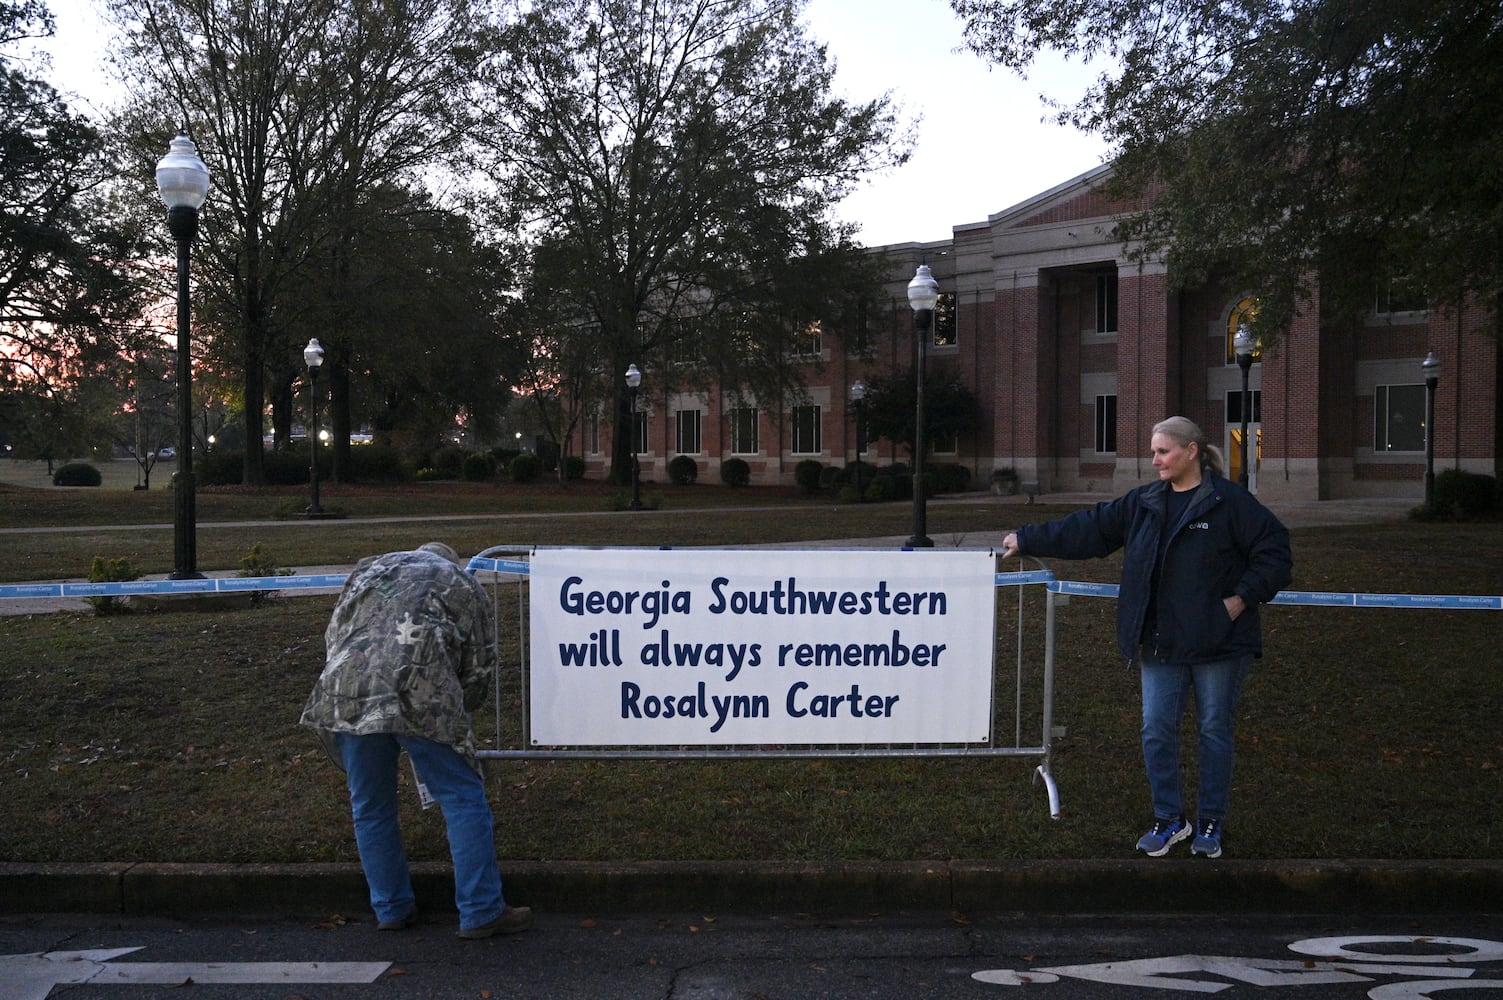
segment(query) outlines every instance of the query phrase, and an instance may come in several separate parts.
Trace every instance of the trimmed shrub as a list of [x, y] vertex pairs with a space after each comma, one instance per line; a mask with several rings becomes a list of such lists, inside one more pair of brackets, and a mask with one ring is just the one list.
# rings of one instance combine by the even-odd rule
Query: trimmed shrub
[[971, 470], [966, 466], [955, 463], [940, 464], [926, 468], [926, 488], [935, 494], [966, 492], [970, 488]]
[[698, 471], [698, 463], [690, 456], [681, 454], [674, 457], [668, 464], [668, 475], [671, 482], [677, 485], [692, 485], [697, 479]]
[[864, 490], [863, 495], [867, 502], [889, 502], [898, 498], [898, 494], [895, 477], [885, 471], [874, 476]]
[[1497, 501], [1497, 482], [1494, 477], [1456, 469], [1447, 469], [1435, 475], [1433, 502], [1438, 513], [1459, 517], [1473, 517], [1495, 510]]
[[519, 484], [532, 482], [537, 479], [542, 470], [542, 464], [536, 455], [525, 452], [515, 455], [508, 467], [509, 478], [515, 483]]
[[[298, 451], [291, 452], [268, 452], [263, 457], [263, 472], [264, 480], [267, 485], [299, 485], [309, 483], [309, 456]], [[324, 478], [326, 470], [321, 464], [319, 477]]]
[[388, 445], [367, 444], [350, 447], [350, 479], [357, 482], [400, 482], [409, 476], [398, 450]]
[[243, 451], [217, 448], [196, 458], [194, 470], [196, 482], [202, 485], [238, 485], [242, 482], [244, 456]]
[[846, 478], [845, 468], [833, 465], [824, 467], [821, 471], [819, 479], [819, 488], [821, 492], [835, 493], [839, 486], [845, 482]]
[[804, 459], [796, 464], [794, 472], [794, 480], [800, 491], [806, 494], [812, 494], [819, 490], [823, 467], [821, 463], [812, 459]]
[[586, 471], [586, 462], [581, 456], [571, 455], [564, 459], [564, 470], [566, 480], [571, 481], [583, 479]]
[[463, 478], [467, 481], [474, 482], [485, 482], [494, 478], [497, 471], [496, 459], [488, 453], [476, 452], [466, 456], [463, 462], [462, 469]]
[[[293, 569], [281, 567], [269, 551], [264, 548], [260, 542], [256, 542], [245, 556], [240, 558], [237, 576], [241, 578], [261, 578], [279, 576], [289, 576], [293, 574]], [[252, 604], [261, 604], [277, 591], [251, 591], [250, 597]]]
[[58, 469], [52, 480], [55, 486], [80, 487], [99, 487], [102, 483], [102, 475], [96, 467], [87, 463], [69, 463]]
[[912, 498], [912, 470], [906, 463], [895, 463], [879, 469], [876, 478], [888, 477], [894, 495], [887, 499], [907, 500]]
[[721, 463], [720, 476], [723, 483], [732, 487], [743, 487], [749, 485], [751, 476], [749, 464], [745, 460], [738, 458], [730, 458]]
[[445, 478], [458, 479], [462, 474], [465, 459], [468, 453], [462, 448], [457, 445], [444, 445], [437, 448], [431, 453], [427, 466], [442, 474]]
[[[127, 582], [139, 579], [141, 572], [129, 559], [124, 557], [111, 559], [95, 556], [92, 560], [88, 576], [89, 582]], [[94, 607], [96, 615], [104, 616], [124, 613], [129, 610], [126, 598], [111, 596], [86, 597], [87, 602]]]

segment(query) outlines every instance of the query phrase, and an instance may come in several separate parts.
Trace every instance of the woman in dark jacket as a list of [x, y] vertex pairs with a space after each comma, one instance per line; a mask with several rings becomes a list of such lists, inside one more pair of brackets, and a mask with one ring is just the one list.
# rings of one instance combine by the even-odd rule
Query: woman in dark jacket
[[[1259, 608], [1290, 583], [1292, 563], [1287, 529], [1245, 489], [1223, 478], [1221, 452], [1207, 443], [1201, 429], [1185, 417], [1172, 417], [1154, 426], [1150, 449], [1160, 481], [1134, 489], [1123, 496], [1050, 522], [1023, 527], [1005, 537], [1001, 553], [1078, 559], [1103, 557], [1122, 547], [1124, 553], [1118, 605], [1118, 644], [1126, 660], [1140, 662], [1143, 705], [1142, 745], [1155, 816], [1153, 827], [1137, 842], [1137, 849], [1157, 858], [1194, 832], [1191, 854], [1215, 858], [1221, 855], [1234, 755], [1234, 714], [1241, 687], [1254, 658], [1262, 655]], [[1179, 723], [1194, 690], [1199, 736], [1198, 823], [1192, 829], [1184, 814], [1179, 761]]]

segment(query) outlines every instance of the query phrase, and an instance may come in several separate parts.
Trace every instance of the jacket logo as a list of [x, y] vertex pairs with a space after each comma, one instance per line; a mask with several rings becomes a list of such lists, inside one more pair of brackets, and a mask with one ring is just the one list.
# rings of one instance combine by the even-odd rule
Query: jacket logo
[[1208, 522], [1202, 521], [1187, 524], [1185, 530], [1210, 530], [1210, 526]]

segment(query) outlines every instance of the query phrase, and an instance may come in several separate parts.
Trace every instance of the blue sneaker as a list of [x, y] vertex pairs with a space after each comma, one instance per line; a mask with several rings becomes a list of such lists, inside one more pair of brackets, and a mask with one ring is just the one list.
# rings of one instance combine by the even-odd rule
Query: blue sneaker
[[1192, 832], [1191, 825], [1181, 817], [1171, 820], [1156, 818], [1152, 828], [1137, 842], [1136, 849], [1145, 853], [1150, 857], [1160, 857], [1166, 854], [1174, 844], [1190, 836]]
[[1201, 819], [1198, 824], [1198, 828], [1191, 847], [1192, 856], [1201, 856], [1212, 859], [1217, 858], [1222, 854], [1222, 838], [1224, 821], [1219, 819]]

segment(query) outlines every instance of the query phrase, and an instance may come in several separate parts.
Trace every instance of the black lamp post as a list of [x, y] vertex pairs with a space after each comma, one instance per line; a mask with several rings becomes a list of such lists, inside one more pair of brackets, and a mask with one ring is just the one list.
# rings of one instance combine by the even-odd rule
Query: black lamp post
[[907, 287], [909, 302], [914, 313], [917, 343], [916, 364], [916, 386], [913, 487], [913, 532], [906, 544], [911, 548], [933, 547], [933, 541], [926, 535], [926, 500], [924, 486], [924, 463], [926, 448], [924, 403], [926, 343], [938, 298], [938, 286], [928, 265], [921, 264]]
[[864, 432], [864, 400], [867, 390], [866, 384], [859, 379], [850, 386], [849, 394], [855, 410], [855, 480], [854, 485], [859, 499], [864, 497], [864, 483], [862, 473], [861, 455], [865, 445]]
[[317, 377], [324, 358], [325, 352], [317, 338], [312, 338], [303, 351], [303, 359], [308, 371], [308, 382], [311, 422], [308, 438], [310, 445], [310, 503], [305, 513], [311, 517], [324, 514], [319, 497], [318, 436], [319, 419], [318, 414], [318, 396], [316, 387]]
[[168, 577], [172, 579], [195, 579], [203, 576], [196, 569], [196, 530], [195, 485], [192, 464], [192, 415], [190, 341], [190, 295], [189, 290], [190, 248], [198, 230], [199, 212], [206, 198], [209, 186], [209, 170], [198, 156], [195, 145], [185, 133], [180, 133], [170, 143], [169, 151], [156, 165], [156, 179], [160, 195], [167, 210], [167, 225], [176, 242], [177, 311], [176, 332], [178, 445], [177, 450], [177, 469], [172, 478], [174, 493], [174, 570]]
[[628, 508], [635, 511], [643, 509], [640, 495], [640, 484], [638, 450], [636, 439], [637, 419], [637, 398], [642, 378], [642, 374], [635, 363], [631, 363], [625, 374], [625, 378], [630, 402], [631, 420], [630, 432], [632, 457], [632, 498]]
[[1421, 365], [1426, 387], [1425, 441], [1424, 507], [1428, 511], [1433, 508], [1434, 498], [1434, 420], [1435, 398], [1439, 375], [1442, 364], [1434, 352], [1430, 350]]
[[1241, 370], [1241, 424], [1239, 484], [1245, 488], [1249, 486], [1250, 480], [1249, 457], [1249, 421], [1251, 406], [1249, 390], [1249, 374], [1255, 347], [1255, 341], [1245, 325], [1239, 325], [1233, 344], [1237, 363]]

